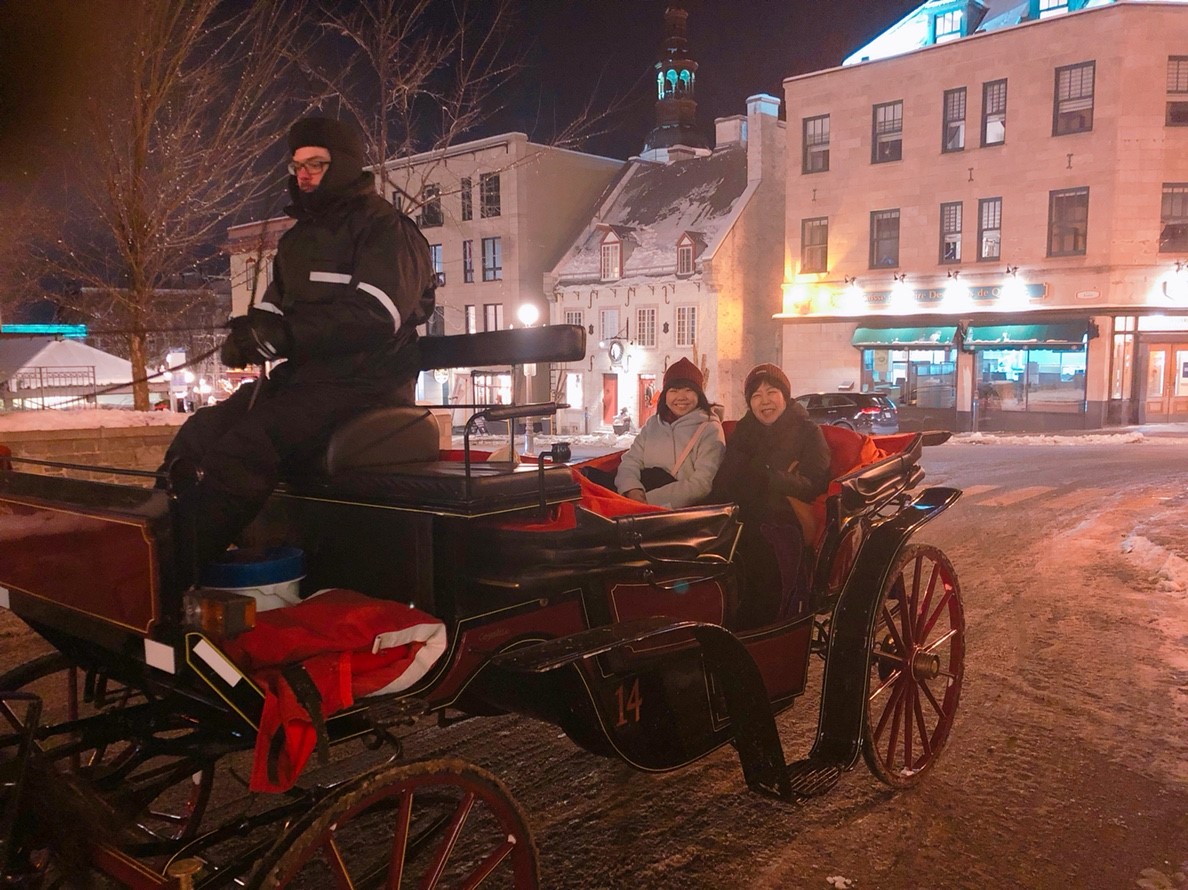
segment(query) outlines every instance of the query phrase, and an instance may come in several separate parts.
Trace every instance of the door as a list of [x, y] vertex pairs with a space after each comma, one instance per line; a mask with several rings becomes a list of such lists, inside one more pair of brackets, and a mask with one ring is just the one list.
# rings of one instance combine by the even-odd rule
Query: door
[[612, 427], [614, 418], [618, 411], [618, 375], [613, 373], [604, 373], [602, 385], [602, 422], [605, 427]]
[[1176, 422], [1188, 420], [1188, 343], [1150, 344], [1147, 350], [1144, 402], [1146, 422]]
[[649, 418], [653, 416], [658, 408], [658, 399], [660, 390], [656, 384], [656, 376], [652, 374], [640, 374], [639, 379], [638, 403], [639, 407], [638, 427], [642, 428]]

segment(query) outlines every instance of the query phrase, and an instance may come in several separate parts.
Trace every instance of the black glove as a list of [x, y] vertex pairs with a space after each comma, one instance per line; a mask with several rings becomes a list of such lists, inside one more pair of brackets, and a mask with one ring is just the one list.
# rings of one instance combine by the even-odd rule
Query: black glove
[[288, 355], [292, 345], [292, 339], [283, 317], [267, 311], [252, 309], [247, 315], [230, 318], [230, 332], [220, 349], [220, 360], [226, 367], [245, 367], [252, 364], [262, 364]]

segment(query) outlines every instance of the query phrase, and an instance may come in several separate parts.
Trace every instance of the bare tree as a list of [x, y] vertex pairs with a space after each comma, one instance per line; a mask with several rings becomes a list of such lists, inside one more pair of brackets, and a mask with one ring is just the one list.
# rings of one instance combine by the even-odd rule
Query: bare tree
[[81, 177], [82, 190], [97, 216], [103, 237], [70, 245], [69, 266], [84, 283], [104, 291], [128, 336], [128, 353], [136, 379], [134, 407], [148, 409], [146, 334], [152, 328], [156, 294], [219, 250], [228, 217], [255, 204], [267, 189], [277, 187], [278, 173], [261, 165], [261, 159], [275, 144], [292, 114], [279, 87], [291, 65], [290, 52], [297, 46], [299, 21], [290, 10], [266, 0], [230, 5], [217, 0], [123, 0], [112, 7], [120, 22], [109, 54], [110, 65], [87, 104], [84, 168], [93, 175]]
[[40, 194], [35, 191], [23, 191], [4, 183], [0, 188], [0, 262], [0, 318], [6, 317], [15, 306], [42, 296], [41, 280], [49, 271], [37, 246], [51, 238], [55, 223], [54, 214], [42, 201]]

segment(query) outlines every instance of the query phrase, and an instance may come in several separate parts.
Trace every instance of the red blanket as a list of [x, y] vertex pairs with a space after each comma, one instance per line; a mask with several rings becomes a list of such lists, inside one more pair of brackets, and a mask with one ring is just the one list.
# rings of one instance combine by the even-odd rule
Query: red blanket
[[225, 652], [265, 691], [265, 701], [258, 733], [250, 789], [277, 792], [291, 789], [318, 742], [318, 726], [310, 712], [309, 696], [294, 686], [293, 666], [298, 664], [317, 692], [312, 706], [323, 718], [352, 705], [358, 697], [403, 691], [422, 679], [447, 648], [445, 627], [439, 620], [402, 603], [374, 599], [348, 589], [326, 590], [295, 606], [258, 613], [256, 627], [223, 644]]

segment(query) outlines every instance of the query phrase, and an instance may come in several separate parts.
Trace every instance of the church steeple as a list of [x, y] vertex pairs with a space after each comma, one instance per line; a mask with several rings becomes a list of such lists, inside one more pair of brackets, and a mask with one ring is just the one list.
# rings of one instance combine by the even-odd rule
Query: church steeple
[[708, 152], [708, 139], [696, 129], [696, 101], [695, 94], [697, 63], [689, 57], [686, 25], [689, 12], [673, 4], [665, 10], [665, 38], [661, 46], [660, 59], [655, 65], [657, 98], [656, 105], [656, 125], [648, 136], [642, 156], [650, 159], [667, 160], [668, 148], [679, 145]]

